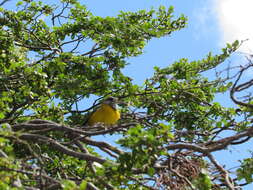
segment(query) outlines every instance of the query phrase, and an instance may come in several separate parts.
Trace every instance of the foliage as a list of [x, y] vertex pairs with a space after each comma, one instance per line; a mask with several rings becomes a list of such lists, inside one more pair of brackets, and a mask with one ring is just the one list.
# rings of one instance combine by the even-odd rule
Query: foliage
[[[231, 68], [226, 69], [227, 75], [220, 75], [212, 79], [206, 77], [205, 72], [212, 71], [224, 62], [241, 44], [237, 41], [228, 45], [217, 55], [208, 54], [203, 60], [190, 61], [185, 57], [164, 68], [155, 67], [153, 76], [145, 80], [144, 85], [137, 85], [121, 71], [128, 65], [129, 58], [141, 55], [146, 44], [152, 39], [166, 36], [185, 27], [187, 20], [185, 16], [173, 17], [173, 7], [167, 8], [162, 6], [157, 10], [141, 10], [137, 12], [121, 12], [117, 17], [101, 17], [93, 15], [86, 7], [75, 0], [63, 0], [56, 5], [48, 5], [38, 1], [23, 0], [19, 2], [17, 12], [0, 7], [0, 163], [0, 189], [81, 189], [171, 189], [175, 190], [198, 189], [234, 189], [244, 185], [240, 180], [245, 179], [247, 184], [252, 182], [252, 158], [246, 158], [237, 169], [236, 178], [230, 176], [233, 172], [219, 164], [211, 153], [225, 150], [231, 145], [241, 144], [249, 140], [253, 134], [252, 125], [252, 95], [243, 93], [253, 85], [252, 80], [242, 80], [244, 73], [253, 67], [251, 62], [245, 67], [235, 68], [234, 75], [230, 74]], [[93, 126], [82, 126], [89, 113], [96, 106], [98, 101], [111, 95], [117, 97], [126, 103], [121, 105], [121, 121], [116, 125], [107, 129], [100, 125]], [[231, 101], [235, 104], [232, 108], [223, 106], [215, 98], [217, 94], [230, 92]], [[83, 103], [90, 101], [89, 97], [99, 97], [92, 107], [82, 110]], [[226, 138], [222, 133], [228, 131], [232, 132]], [[118, 145], [112, 145], [112, 136]], [[98, 140], [93, 137], [105, 135]], [[238, 98], [237, 93], [244, 98]]]

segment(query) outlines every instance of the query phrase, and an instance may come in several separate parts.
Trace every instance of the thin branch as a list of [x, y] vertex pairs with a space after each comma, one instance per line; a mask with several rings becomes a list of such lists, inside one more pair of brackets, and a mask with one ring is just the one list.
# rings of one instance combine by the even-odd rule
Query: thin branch
[[8, 158], [7, 154], [2, 150], [0, 148], [0, 157]]
[[209, 149], [204, 147], [199, 146], [199, 145], [183, 143], [177, 143], [179, 144], [174, 144], [166, 146], [166, 149], [169, 150], [175, 150], [179, 149], [181, 150], [183, 149], [194, 150], [194, 151], [202, 153], [206, 155], [209, 151]]
[[[15, 130], [42, 130], [50, 128], [53, 130], [58, 131], [63, 131], [75, 134], [79, 134], [84, 136], [85, 137], [111, 133], [117, 131], [122, 128], [127, 128], [136, 125], [137, 123], [132, 122], [134, 123], [122, 124], [116, 125], [107, 129], [104, 129], [99, 131], [91, 132], [93, 131], [89, 131], [93, 129], [93, 128], [86, 127], [80, 128], [73, 128], [50, 121], [51, 122], [44, 120], [33, 120], [31, 121], [14, 125], [11, 127]], [[39, 122], [37, 125], [36, 121], [40, 121]]]
[[33, 172], [24, 170], [11, 168], [3, 167], [1, 165], [0, 169], [1, 167], [1, 170], [9, 171], [13, 171], [24, 174], [31, 175], [37, 177], [43, 176], [42, 177], [55, 183], [61, 185], [60, 181], [57, 180], [49, 176], [44, 174], [38, 173]]
[[234, 190], [235, 188], [233, 181], [230, 177], [228, 171], [226, 170], [220, 165], [218, 163], [213, 156], [209, 153], [208, 152], [207, 156], [209, 159], [221, 173], [224, 176], [225, 182], [227, 186], [230, 190]]
[[153, 190], [158, 190], [156, 188], [149, 186], [145, 184], [143, 183], [145, 182], [140, 182], [142, 181], [137, 178], [129, 176], [131, 177], [128, 177], [132, 180], [136, 182], [142, 186], [148, 189]]
[[235, 104], [253, 109], [253, 104], [250, 104], [242, 102], [236, 99], [234, 95], [236, 91], [237, 92], [240, 91], [244, 89], [248, 88], [253, 85], [253, 80], [246, 82], [240, 85], [237, 85], [242, 76], [243, 72], [247, 70], [250, 67], [252, 67], [252, 65], [248, 65], [248, 66], [241, 69], [237, 78], [233, 85], [231, 90], [230, 93], [230, 97]]
[[[81, 151], [87, 154], [89, 153], [87, 149], [79, 142], [81, 141], [76, 140], [75, 143], [79, 148]], [[93, 167], [93, 162], [89, 161], [88, 163], [88, 167], [90, 168], [93, 173], [96, 173], [96, 170], [94, 166]]]
[[110, 150], [118, 154], [123, 154], [125, 153], [121, 150], [120, 150], [117, 148], [105, 142], [101, 141], [96, 141], [89, 138], [82, 138], [79, 140], [87, 144], [99, 147], [105, 148]]
[[15, 45], [22, 47], [24, 47], [35, 50], [50, 50], [54, 52], [62, 52], [57, 48], [53, 48], [49, 46], [35, 46], [24, 44], [18, 43], [20, 42], [15, 42]]
[[89, 182], [87, 184], [87, 189], [85, 190], [99, 190], [99, 188], [98, 188], [93, 184]]
[[0, 6], [2, 6], [9, 1], [11, 0], [3, 0], [0, 4]]
[[233, 142], [231, 142], [231, 145], [236, 145], [244, 143], [250, 140], [251, 138], [251, 136], [249, 136], [244, 139], [239, 141]]
[[59, 18], [64, 12], [66, 8], [68, 8], [69, 3], [68, 1], [64, 7], [64, 3], [63, 2], [63, 7], [60, 12], [61, 13], [59, 13], [56, 15], [53, 14], [51, 20], [52, 20], [52, 24], [55, 25], [55, 18]]
[[217, 151], [225, 148], [229, 145], [235, 143], [235, 141], [236, 141], [242, 138], [247, 137], [251, 137], [253, 134], [253, 127], [249, 127], [248, 129], [235, 135], [220, 139], [220, 140], [210, 142], [206, 143], [206, 146], [209, 146], [208, 151], [211, 152]]
[[50, 138], [44, 136], [32, 134], [23, 134], [18, 138], [25, 140], [27, 140], [41, 143], [45, 143], [50, 145], [57, 150], [65, 154], [81, 159], [86, 160], [93, 161], [97, 162], [101, 164], [105, 163], [106, 161], [105, 159], [99, 158], [89, 154], [84, 153], [76, 152], [62, 145], [56, 141]]

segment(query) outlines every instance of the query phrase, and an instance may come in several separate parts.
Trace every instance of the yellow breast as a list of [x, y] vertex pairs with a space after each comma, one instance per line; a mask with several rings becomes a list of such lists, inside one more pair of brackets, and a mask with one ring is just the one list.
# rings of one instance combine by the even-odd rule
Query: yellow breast
[[117, 110], [116, 110], [110, 106], [106, 104], [102, 104], [101, 107], [96, 110], [91, 116], [88, 121], [88, 125], [92, 126], [93, 125], [97, 123], [104, 123], [106, 125], [112, 125], [116, 123], [120, 118], [120, 112]]

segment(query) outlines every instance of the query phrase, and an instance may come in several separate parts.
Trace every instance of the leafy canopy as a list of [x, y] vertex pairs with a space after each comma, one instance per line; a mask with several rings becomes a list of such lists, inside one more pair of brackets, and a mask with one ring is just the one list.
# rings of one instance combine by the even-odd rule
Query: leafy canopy
[[[252, 182], [252, 158], [246, 158], [237, 169], [237, 178], [230, 176], [231, 171], [221, 165], [214, 159], [213, 152], [224, 150], [230, 145], [241, 144], [250, 139], [253, 132], [251, 128], [252, 104], [250, 95], [244, 96], [243, 100], [234, 95], [238, 92], [242, 94], [252, 86], [252, 80], [240, 82], [243, 73], [252, 67], [252, 63], [233, 71], [236, 75], [221, 75], [212, 80], [204, 76], [206, 71], [211, 71], [225, 61], [241, 44], [237, 41], [226, 46], [219, 55], [208, 54], [203, 60], [190, 61], [184, 57], [164, 68], [155, 67], [153, 76], [146, 79], [142, 85], [133, 84], [131, 79], [121, 72], [128, 64], [129, 58], [141, 55], [146, 44], [152, 39], [167, 36], [185, 27], [187, 20], [185, 16], [173, 17], [173, 7], [147, 10], [141, 10], [137, 12], [121, 12], [115, 17], [101, 17], [93, 15], [86, 7], [75, 0], [63, 0], [53, 5], [48, 5], [38, 1], [23, 0], [17, 3], [17, 12], [0, 7], [0, 162], [0, 189], [25, 189], [31, 187], [42, 189], [143, 189], [233, 189], [244, 184], [239, 181], [246, 179], [246, 184]], [[125, 102], [121, 107], [122, 118], [118, 124], [110, 128], [105, 128], [100, 125], [94, 127], [82, 126], [88, 114], [95, 106], [82, 110], [82, 102], [88, 102], [90, 97], [95, 95], [99, 99], [112, 95]], [[232, 100], [239, 108], [225, 107], [214, 100], [217, 93], [229, 92]], [[233, 131], [230, 137], [219, 138], [224, 131]], [[112, 145], [111, 137], [116, 138], [117, 145]], [[97, 140], [97, 135], [106, 135]]]

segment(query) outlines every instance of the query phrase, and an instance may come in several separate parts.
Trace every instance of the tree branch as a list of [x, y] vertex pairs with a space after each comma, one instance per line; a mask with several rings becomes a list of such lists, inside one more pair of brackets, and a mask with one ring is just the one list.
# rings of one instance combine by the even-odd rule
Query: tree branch
[[213, 156], [209, 153], [208, 152], [207, 156], [214, 165], [221, 173], [224, 176], [225, 182], [227, 186], [230, 190], [234, 190], [235, 188], [233, 181], [229, 176], [229, 174], [227, 170], [226, 170], [220, 165], [218, 163]]
[[32, 134], [23, 134], [18, 138], [25, 140], [27, 140], [41, 143], [45, 143], [50, 145], [57, 150], [63, 153], [80, 159], [97, 162], [101, 164], [105, 163], [106, 161], [105, 159], [99, 158], [89, 154], [77, 152], [73, 151], [62, 145], [56, 141], [50, 138], [44, 136]]

